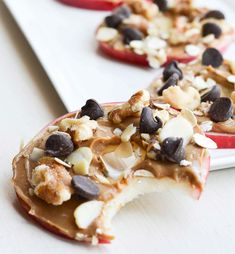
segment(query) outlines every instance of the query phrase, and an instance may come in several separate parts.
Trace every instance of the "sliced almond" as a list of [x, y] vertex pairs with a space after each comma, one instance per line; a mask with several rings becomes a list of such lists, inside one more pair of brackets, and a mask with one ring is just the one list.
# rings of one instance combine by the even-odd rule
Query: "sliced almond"
[[227, 81], [231, 83], [235, 83], [235, 75], [230, 75], [227, 77]]
[[193, 139], [196, 144], [201, 147], [211, 149], [215, 149], [217, 148], [217, 144], [214, 141], [207, 137], [198, 133], [196, 133], [193, 135]]
[[121, 177], [125, 174], [125, 171], [127, 171], [131, 168], [137, 163], [138, 163], [139, 159], [135, 153], [134, 152], [132, 146], [130, 142], [122, 142], [114, 151], [109, 153], [103, 154], [100, 158], [107, 172], [108, 176], [115, 180]]
[[166, 110], [155, 110], [153, 113], [154, 117], [156, 117], [156, 116], [161, 119], [161, 120], [164, 125], [169, 119], [169, 112]]
[[154, 175], [149, 171], [147, 170], [142, 169], [135, 171], [134, 174], [135, 177], [154, 177]]
[[164, 103], [158, 103], [154, 102], [153, 105], [158, 108], [161, 109], [165, 110], [170, 109], [170, 104]]
[[118, 35], [118, 31], [116, 29], [107, 27], [100, 27], [98, 31], [97, 30], [96, 39], [99, 41], [106, 42], [111, 41]]
[[183, 117], [191, 123], [193, 127], [197, 125], [197, 119], [192, 111], [188, 109], [183, 109], [180, 114], [180, 116], [181, 116]]
[[92, 160], [93, 156], [93, 154], [90, 148], [86, 147], [80, 147], [69, 155], [66, 159], [66, 161], [73, 165], [73, 169], [76, 174], [84, 175], [88, 175], [89, 174], [89, 170], [90, 164]]
[[123, 132], [121, 136], [122, 143], [123, 142], [127, 142], [132, 138], [130, 137], [136, 133], [136, 127], [132, 124], [130, 124]]
[[76, 224], [79, 228], [84, 229], [88, 228], [92, 223], [101, 213], [104, 203], [105, 202], [94, 200], [92, 201], [90, 201], [83, 203], [76, 208], [74, 212], [74, 215]]
[[32, 152], [30, 156], [29, 155], [29, 159], [32, 161], [36, 161], [35, 162], [39, 160], [40, 158], [44, 156], [44, 150], [36, 147], [34, 147]]
[[181, 162], [180, 160], [180, 166], [185, 166], [186, 167], [192, 165], [192, 162], [186, 160], [182, 160]]
[[211, 121], [205, 121], [201, 123], [200, 126], [204, 132], [208, 132], [212, 130], [213, 124], [213, 122]]
[[178, 137], [183, 138], [183, 140], [184, 146], [188, 144], [190, 141], [193, 135], [193, 128], [191, 123], [183, 117], [182, 116], [178, 116], [178, 117], [170, 119], [163, 127], [159, 135], [160, 141], [163, 142], [166, 138], [171, 137]]
[[200, 52], [201, 51], [199, 47], [195, 45], [189, 44], [190, 45], [186, 45], [185, 48], [185, 52], [190, 56], [198, 56]]
[[113, 131], [114, 135], [117, 136], [121, 136], [122, 132], [123, 131], [119, 128], [115, 128]]
[[72, 168], [70, 167], [72, 166], [62, 160], [58, 158], [54, 158], [55, 161], [60, 164], [68, 168]]

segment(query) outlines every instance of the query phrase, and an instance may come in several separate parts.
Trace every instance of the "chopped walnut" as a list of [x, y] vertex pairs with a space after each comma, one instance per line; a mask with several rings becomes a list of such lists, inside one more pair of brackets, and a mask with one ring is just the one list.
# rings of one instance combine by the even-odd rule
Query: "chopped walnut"
[[73, 140], [76, 142], [87, 140], [88, 140], [93, 137], [93, 133], [96, 129], [98, 126], [97, 122], [94, 120], [90, 120], [90, 118], [88, 116], [84, 116], [78, 119], [70, 118], [66, 118], [61, 121], [59, 126], [61, 131], [69, 131], [67, 130], [74, 132]]
[[126, 2], [135, 14], [138, 14], [143, 16], [147, 19], [150, 20], [154, 18], [157, 14], [158, 13], [158, 9], [157, 5], [154, 5], [148, 2], [149, 1], [135, 0], [126, 0]]
[[32, 184], [34, 188], [34, 194], [45, 201], [50, 204], [56, 205], [60, 205], [71, 198], [72, 191], [71, 186], [71, 177], [65, 167], [56, 163], [51, 163], [51, 161], [49, 165], [43, 164], [39, 165], [33, 169], [32, 176]]
[[141, 112], [144, 107], [149, 105], [150, 103], [150, 96], [148, 91], [146, 90], [140, 90], [131, 97], [128, 102], [125, 103], [120, 106], [117, 107], [110, 111], [108, 115], [109, 120], [113, 122], [114, 123], [120, 123], [126, 118], [132, 116], [136, 117], [140, 115]]

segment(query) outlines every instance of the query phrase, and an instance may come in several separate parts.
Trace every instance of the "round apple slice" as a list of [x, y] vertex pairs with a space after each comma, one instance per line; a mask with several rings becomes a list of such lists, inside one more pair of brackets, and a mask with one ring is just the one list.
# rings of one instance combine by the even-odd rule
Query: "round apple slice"
[[120, 5], [124, 1], [120, 0], [57, 0], [65, 4], [76, 7], [81, 8], [95, 10], [102, 10], [106, 11], [111, 10]]
[[[190, 5], [174, 7], [170, 7], [163, 11], [157, 4], [148, 2], [140, 2], [138, 7], [134, 1], [127, 1], [125, 7], [121, 6], [114, 10], [112, 14], [106, 17], [97, 29], [96, 36], [100, 50], [108, 56], [118, 60], [134, 64], [156, 68], [163, 66], [173, 60], [183, 63], [191, 62], [201, 55], [204, 50], [209, 47], [213, 47], [222, 52], [228, 47], [232, 40], [234, 32], [232, 26], [227, 24], [225, 20], [219, 20], [215, 17], [211, 20], [205, 15], [211, 12], [203, 8], [195, 8]], [[212, 22], [212, 27], [216, 27], [220, 34], [215, 34], [214, 30], [210, 28], [208, 32], [203, 34], [204, 28], [208, 22]], [[121, 13], [120, 8], [128, 8], [128, 12], [125, 11], [125, 15]], [[182, 10], [188, 9], [187, 14]]]
[[[165, 123], [156, 128], [150, 133], [139, 133], [139, 124], [141, 120], [142, 130], [150, 130], [143, 125], [153, 123], [155, 117], [148, 114], [147, 118], [143, 116], [145, 107], [150, 106], [150, 100], [145, 91], [139, 91], [131, 97], [127, 103], [112, 103], [100, 105], [93, 100], [92, 104], [87, 103], [80, 111], [67, 114], [57, 119], [48, 125], [26, 145], [14, 159], [13, 164], [13, 181], [16, 193], [21, 205], [31, 217], [48, 230], [71, 239], [88, 242], [93, 244], [106, 243], [114, 238], [111, 232], [111, 220], [121, 207], [132, 200], [145, 193], [158, 192], [168, 189], [183, 189], [195, 198], [199, 198], [205, 184], [210, 165], [210, 158], [206, 149], [190, 142], [189, 137], [194, 133], [202, 133], [199, 126], [187, 124], [185, 133], [182, 119], [178, 116], [179, 120], [174, 121], [174, 116], [170, 120], [170, 127], [182, 128], [182, 133], [169, 131], [169, 125]], [[47, 148], [47, 139], [53, 135], [63, 135], [63, 139], [59, 139], [55, 142], [74, 142], [74, 152], [64, 156], [67, 143], [60, 143], [64, 147], [62, 156], [58, 158], [48, 155]], [[164, 140], [157, 141], [158, 135], [163, 130]], [[50, 151], [58, 148], [58, 143], [50, 144]], [[93, 121], [87, 115], [83, 116], [83, 112], [92, 113]], [[53, 202], [56, 195], [60, 195], [60, 201]], [[89, 163], [80, 163], [88, 158]], [[90, 147], [81, 151], [80, 147]], [[84, 164], [87, 169], [81, 171]], [[148, 112], [155, 109], [149, 107]], [[92, 105], [92, 112], [88, 109]], [[78, 161], [79, 169], [75, 165]], [[89, 136], [92, 129], [93, 135]], [[71, 197], [67, 196], [70, 191]], [[88, 170], [86, 165], [90, 165]]]
[[[113, 46], [106, 42], [99, 42], [99, 49], [108, 56], [115, 59], [125, 62], [138, 65], [145, 66], [149, 66], [149, 63], [146, 55], [141, 55], [137, 54], [131, 50], [129, 49], [123, 49], [119, 50], [114, 48]], [[196, 59], [198, 57], [196, 56], [190, 56], [185, 53], [181, 54], [171, 54], [167, 55], [167, 59], [165, 63], [161, 66], [164, 66], [174, 60], [179, 62], [180, 63], [188, 63]], [[232, 36], [230, 37], [226, 37], [226, 40], [222, 41], [221, 41], [215, 46], [219, 51], [223, 53], [228, 48], [232, 41]]]

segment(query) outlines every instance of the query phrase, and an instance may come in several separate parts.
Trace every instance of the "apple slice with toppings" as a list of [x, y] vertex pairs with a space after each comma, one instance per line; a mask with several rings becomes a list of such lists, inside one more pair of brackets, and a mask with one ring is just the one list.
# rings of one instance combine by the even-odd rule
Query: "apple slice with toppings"
[[163, 66], [173, 60], [183, 63], [191, 62], [201, 55], [204, 49], [210, 47], [214, 47], [222, 52], [228, 47], [232, 40], [234, 32], [232, 26], [226, 23], [226, 30], [224, 24], [226, 21], [224, 15], [218, 16], [203, 8], [196, 9], [190, 5], [190, 1], [181, 7], [181, 5], [173, 7], [167, 7], [162, 9], [158, 1], [152, 2], [130, 0], [113, 11], [111, 15], [107, 16], [98, 28], [96, 32], [96, 38], [98, 42], [100, 50], [112, 58], [134, 64], [156, 68]]
[[169, 112], [164, 114], [151, 103], [149, 94], [145, 89], [134, 94], [126, 103], [119, 103], [99, 105], [96, 101], [90, 99], [80, 111], [68, 114], [57, 119], [43, 129], [15, 158], [13, 162], [13, 181], [17, 197], [27, 213], [48, 230], [75, 240], [88, 242], [93, 244], [106, 243], [114, 238], [111, 229], [112, 219], [122, 206], [141, 195], [152, 192], [158, 192], [168, 189], [179, 189], [185, 191], [195, 198], [198, 199], [204, 187], [210, 166], [210, 157], [206, 148], [214, 145], [213, 141], [205, 137], [193, 117], [193, 113], [189, 110], [175, 116]]
[[193, 112], [197, 119], [199, 124], [206, 135], [217, 143], [218, 148], [235, 148], [235, 132], [234, 109], [234, 95], [235, 73], [234, 64], [230, 61], [224, 60], [222, 55], [216, 48], [207, 48], [203, 54], [201, 59], [191, 64], [178, 66], [178, 63], [174, 61], [165, 67], [162, 77], [157, 78], [150, 86], [149, 90], [155, 101], [155, 105], [159, 104], [159, 102], [173, 107], [179, 110], [190, 108]]

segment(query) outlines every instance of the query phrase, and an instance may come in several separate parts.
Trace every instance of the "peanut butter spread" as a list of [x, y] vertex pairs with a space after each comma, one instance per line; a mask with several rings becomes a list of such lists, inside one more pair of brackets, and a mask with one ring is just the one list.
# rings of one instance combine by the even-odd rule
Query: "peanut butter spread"
[[15, 158], [13, 162], [13, 181], [15, 189], [21, 203], [28, 213], [43, 225], [50, 230], [76, 240], [90, 242], [95, 244], [103, 240], [112, 240], [113, 236], [110, 231], [110, 222], [115, 213], [125, 204], [140, 194], [153, 191], [159, 191], [165, 186], [182, 186], [192, 193], [198, 196], [203, 189], [209, 168], [209, 158], [206, 148], [215, 144], [203, 135], [191, 111], [185, 111], [176, 115], [174, 110], [160, 110], [151, 103], [147, 90], [141, 90], [132, 96], [128, 102], [120, 104], [108, 104], [101, 106], [93, 100], [88, 100], [86, 104], [81, 111], [68, 114], [56, 120], [40, 132]]
[[218, 15], [206, 8], [202, 8], [194, 7], [194, 1], [187, 1], [177, 0], [169, 1], [168, 5], [164, 9], [158, 5], [157, 1], [153, 2], [140, 0], [127, 0], [123, 6], [117, 8], [111, 15], [106, 17], [104, 21], [98, 28], [96, 36], [99, 42], [107, 45], [111, 48], [118, 51], [125, 51], [132, 52], [137, 55], [141, 56], [145, 55], [148, 62], [151, 67], [156, 68], [165, 63], [169, 58], [174, 59], [183, 59], [186, 61], [192, 60], [199, 56], [204, 49], [208, 47], [215, 47], [222, 50], [229, 44], [234, 33], [232, 26], [227, 23], [223, 14]]

